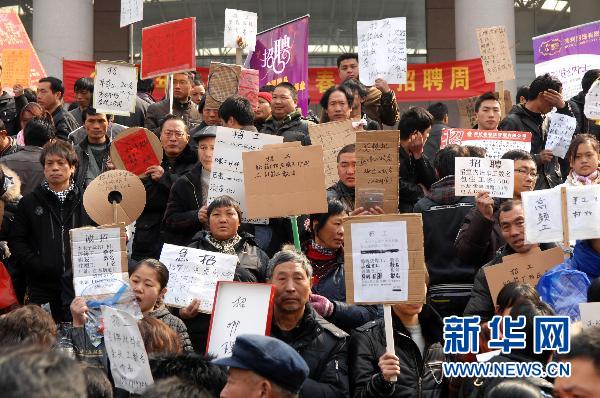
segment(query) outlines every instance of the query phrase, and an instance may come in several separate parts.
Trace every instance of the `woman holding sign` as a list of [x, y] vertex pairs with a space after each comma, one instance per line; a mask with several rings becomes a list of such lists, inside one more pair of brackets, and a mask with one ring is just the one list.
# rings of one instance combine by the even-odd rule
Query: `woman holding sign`
[[[237, 255], [239, 260], [235, 273], [234, 280], [244, 282], [264, 282], [267, 265], [269, 258], [256, 244], [252, 235], [239, 231], [242, 214], [240, 207], [234, 199], [225, 195], [217, 198], [211, 202], [207, 209], [207, 215], [209, 227], [209, 231], [202, 231], [195, 235], [189, 247], [227, 254]], [[199, 301], [195, 299], [188, 307], [180, 309], [179, 314], [186, 324], [194, 344], [194, 349], [204, 354], [210, 321], [210, 315], [198, 313]]]
[[343, 204], [337, 200], [330, 200], [328, 204], [328, 213], [310, 215], [310, 222], [311, 238], [303, 246], [303, 251], [313, 267], [312, 292], [310, 299], [314, 309], [328, 321], [348, 332], [357, 327], [383, 316], [378, 306], [352, 305], [346, 304], [346, 295], [344, 265], [344, 230], [342, 224], [342, 218], [348, 215], [345, 210]]

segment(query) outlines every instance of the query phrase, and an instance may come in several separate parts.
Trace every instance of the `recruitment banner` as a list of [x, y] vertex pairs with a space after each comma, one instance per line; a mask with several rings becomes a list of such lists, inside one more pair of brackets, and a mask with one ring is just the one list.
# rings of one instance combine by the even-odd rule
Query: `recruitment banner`
[[600, 63], [600, 20], [539, 36], [533, 38], [533, 45], [535, 69], [536, 76], [549, 73], [557, 77], [563, 84], [563, 98], [569, 98], [581, 91], [581, 79], [587, 70], [597, 68]]
[[[12, 12], [0, 12], [0, 54], [6, 50], [29, 50], [31, 55], [29, 58], [29, 82], [25, 86], [33, 88], [37, 88], [39, 79], [44, 78], [46, 74], [27, 33], [20, 19], [16, 13]], [[2, 88], [12, 95], [12, 86], [7, 86]]]
[[259, 87], [268, 84], [275, 85], [283, 81], [287, 81], [295, 86], [298, 91], [298, 106], [306, 116], [308, 109], [308, 92], [307, 88], [308, 76], [308, 15], [301, 18], [279, 26], [257, 35], [255, 51], [249, 55], [245, 66], [259, 71]]

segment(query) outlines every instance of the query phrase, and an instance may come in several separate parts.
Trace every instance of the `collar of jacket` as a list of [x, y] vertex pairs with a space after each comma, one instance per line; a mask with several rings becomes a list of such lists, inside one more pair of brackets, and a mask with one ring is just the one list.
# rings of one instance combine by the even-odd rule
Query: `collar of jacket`
[[280, 120], [275, 119], [272, 114], [267, 120], [273, 120], [274, 122], [284, 124], [293, 121], [293, 120], [301, 118], [302, 116], [301, 112], [299, 108], [296, 108], [296, 109], [288, 114], [283, 118]]
[[[197, 155], [191, 149], [187, 144], [183, 150], [173, 161], [174, 165], [180, 164], [197, 163]], [[163, 150], [163, 168], [169, 165], [169, 159]]]
[[[85, 152], [89, 146], [90, 145], [89, 140], [87, 134], [83, 140], [79, 145], [81, 149]], [[110, 137], [106, 134], [105, 133], [106, 140], [103, 144], [105, 147], [105, 149], [110, 149]]]
[[[173, 104], [174, 109], [176, 107], [182, 110], [184, 110], [189, 109], [193, 102], [191, 101], [191, 97], [188, 97], [186, 101], [184, 102], [182, 102], [176, 99], [174, 99]], [[167, 98], [165, 98], [166, 101], [170, 100]]]
[[[238, 230], [238, 235], [242, 238], [235, 246], [236, 252], [247, 243], [253, 246], [257, 246], [254, 236], [246, 232]], [[207, 238], [209, 231], [202, 230], [195, 234], [193, 238], [191, 243], [198, 241], [201, 241], [213, 247], [210, 243]]]
[[[427, 345], [429, 345], [443, 341], [443, 332], [444, 324], [439, 314], [428, 304], [423, 304], [422, 311], [418, 314], [419, 323], [421, 327], [422, 333]], [[394, 331], [410, 339], [411, 334], [392, 309], [392, 322]]]

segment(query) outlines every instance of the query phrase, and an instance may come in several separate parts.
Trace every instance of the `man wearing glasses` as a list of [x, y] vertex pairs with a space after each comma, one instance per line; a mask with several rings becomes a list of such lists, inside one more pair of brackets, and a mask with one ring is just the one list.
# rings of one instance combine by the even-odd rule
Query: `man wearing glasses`
[[188, 145], [189, 137], [187, 125], [180, 116], [168, 115], [163, 120], [160, 129], [160, 139], [164, 154], [161, 164], [148, 167], [145, 173], [146, 177], [142, 178], [146, 191], [146, 204], [141, 216], [137, 219], [132, 251], [132, 258], [137, 261], [147, 258], [159, 258], [163, 243], [163, 239], [161, 235], [161, 222], [165, 212], [171, 188], [177, 179], [192, 169], [197, 161], [197, 154], [190, 149]]

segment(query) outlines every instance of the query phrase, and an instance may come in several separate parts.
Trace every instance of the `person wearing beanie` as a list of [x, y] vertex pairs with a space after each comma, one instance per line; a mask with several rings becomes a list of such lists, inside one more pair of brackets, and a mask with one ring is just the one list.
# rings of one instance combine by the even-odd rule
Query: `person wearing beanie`
[[259, 132], [262, 128], [265, 122], [271, 115], [271, 107], [272, 97], [271, 93], [267, 92], [258, 92], [258, 106], [255, 112], [254, 126], [255, 126]]

